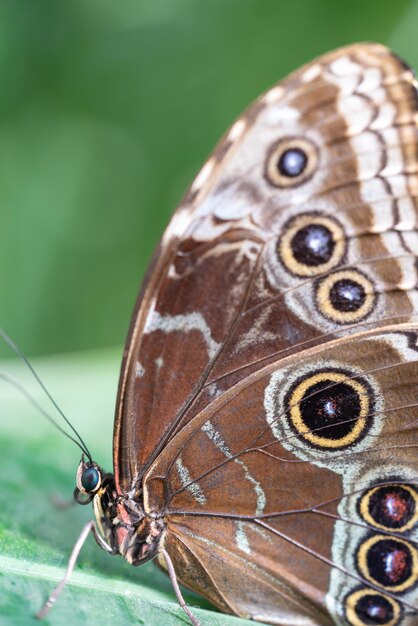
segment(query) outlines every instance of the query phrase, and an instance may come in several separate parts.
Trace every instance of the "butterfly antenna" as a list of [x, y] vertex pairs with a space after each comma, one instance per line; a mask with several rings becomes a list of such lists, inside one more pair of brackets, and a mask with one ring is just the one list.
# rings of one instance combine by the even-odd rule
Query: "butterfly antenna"
[[69, 434], [41, 407], [37, 403], [27, 391], [15, 381], [1, 373], [0, 377], [7, 381], [20, 390], [37, 409], [59, 430], [77, 445], [86, 455], [91, 463], [92, 458], [88, 448], [82, 438], [63, 412], [48, 390], [28, 359], [20, 349], [2, 328], [0, 328], [0, 335], [6, 343], [18, 357], [22, 359], [52, 404], [78, 439], [76, 440]]
[[78, 440], [73, 437], [63, 429], [49, 413], [43, 409], [43, 408], [25, 388], [17, 381], [11, 377], [4, 373], [0, 372], [0, 379], [2, 379], [18, 390], [23, 395], [24, 395], [29, 402], [33, 406], [52, 424], [63, 434], [72, 441], [87, 455], [87, 450], [82, 446]]

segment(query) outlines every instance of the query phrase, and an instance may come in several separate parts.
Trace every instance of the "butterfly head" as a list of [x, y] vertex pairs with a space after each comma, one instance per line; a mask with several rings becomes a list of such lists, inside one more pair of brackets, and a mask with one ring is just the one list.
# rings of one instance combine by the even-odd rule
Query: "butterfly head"
[[[83, 453], [78, 467], [76, 477], [76, 487], [74, 491], [74, 499], [80, 504], [87, 504], [91, 502], [102, 486], [104, 482], [108, 482], [108, 477], [112, 475], [105, 474], [101, 468], [96, 463], [91, 460], [86, 461]], [[105, 477], [107, 480], [103, 481]]]
[[113, 474], [106, 473], [93, 461], [87, 461], [82, 457], [76, 475], [76, 487], [74, 494], [76, 501], [81, 504], [93, 503], [96, 520], [100, 532], [113, 551], [120, 554], [130, 563], [137, 566], [155, 557], [164, 533], [165, 524], [161, 516], [145, 513], [143, 505], [142, 493], [121, 495], [117, 493]]

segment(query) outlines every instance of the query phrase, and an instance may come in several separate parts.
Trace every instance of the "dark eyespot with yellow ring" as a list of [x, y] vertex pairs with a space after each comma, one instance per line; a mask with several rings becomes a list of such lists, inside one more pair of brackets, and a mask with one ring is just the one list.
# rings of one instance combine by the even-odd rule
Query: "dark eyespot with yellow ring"
[[377, 299], [377, 294], [374, 286], [371, 280], [363, 273], [355, 269], [348, 269], [336, 271], [322, 279], [319, 280], [316, 286], [316, 303], [318, 311], [329, 320], [338, 324], [347, 324], [356, 323], [365, 319], [371, 314], [375, 307]]
[[360, 588], [349, 594], [345, 600], [345, 613], [348, 623], [352, 626], [397, 626], [400, 622], [402, 615], [402, 609], [398, 601], [371, 588]]
[[418, 522], [418, 492], [413, 486], [406, 484], [391, 484], [377, 486], [368, 490], [359, 501], [358, 511], [361, 516], [370, 526], [388, 531], [392, 530], [400, 533], [410, 531]]
[[297, 381], [286, 395], [287, 417], [290, 426], [297, 436], [313, 447], [325, 450], [341, 450], [357, 443], [364, 437], [369, 430], [373, 422], [374, 404], [374, 394], [368, 382], [363, 378], [349, 372], [337, 369], [322, 369]]
[[281, 139], [271, 147], [268, 153], [265, 169], [265, 176], [268, 182], [273, 185], [280, 188], [294, 187], [303, 183], [310, 179], [317, 169], [318, 163], [318, 151], [315, 145], [309, 139], [298, 137], [286, 137]]
[[402, 592], [406, 591], [415, 585], [418, 579], [418, 552], [414, 545], [400, 538], [377, 534], [370, 537], [360, 544], [357, 554], [357, 564], [360, 574], [371, 583], [391, 592]]
[[285, 224], [277, 245], [278, 256], [287, 271], [297, 276], [303, 277], [320, 275], [336, 267], [343, 259], [346, 249], [346, 240], [344, 232], [340, 224], [334, 218], [316, 213], [307, 213], [295, 217]]

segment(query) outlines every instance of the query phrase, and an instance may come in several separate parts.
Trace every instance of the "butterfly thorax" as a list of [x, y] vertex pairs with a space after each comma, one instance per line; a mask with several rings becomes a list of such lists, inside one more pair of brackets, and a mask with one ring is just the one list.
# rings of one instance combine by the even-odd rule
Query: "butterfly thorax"
[[142, 496], [119, 495], [116, 490], [113, 479], [96, 492], [93, 502], [95, 515], [99, 529], [108, 544], [113, 548], [115, 552], [121, 555], [134, 566], [138, 566], [155, 557], [164, 534], [165, 524], [161, 516], [147, 514], [144, 510]]

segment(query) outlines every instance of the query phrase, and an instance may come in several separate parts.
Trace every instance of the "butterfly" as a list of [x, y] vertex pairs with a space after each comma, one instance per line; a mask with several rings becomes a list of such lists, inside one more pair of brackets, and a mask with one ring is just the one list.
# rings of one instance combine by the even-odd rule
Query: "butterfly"
[[[171, 220], [150, 265], [132, 319], [122, 364], [114, 429], [114, 474], [105, 473], [87, 454], [78, 467], [75, 498], [82, 503], [93, 501], [95, 520], [86, 525], [73, 552], [74, 560], [90, 531], [104, 551], [124, 556], [135, 567], [153, 558], [169, 573], [178, 598], [193, 624], [199, 623], [182, 599], [179, 582], [205, 597], [223, 612], [282, 626], [370, 625], [411, 626], [418, 623], [418, 453], [418, 187], [417, 84], [410, 68], [384, 46], [358, 43], [324, 55], [268, 90], [235, 122], [197, 176]], [[57, 596], [65, 580], [48, 601], [44, 614]]]

